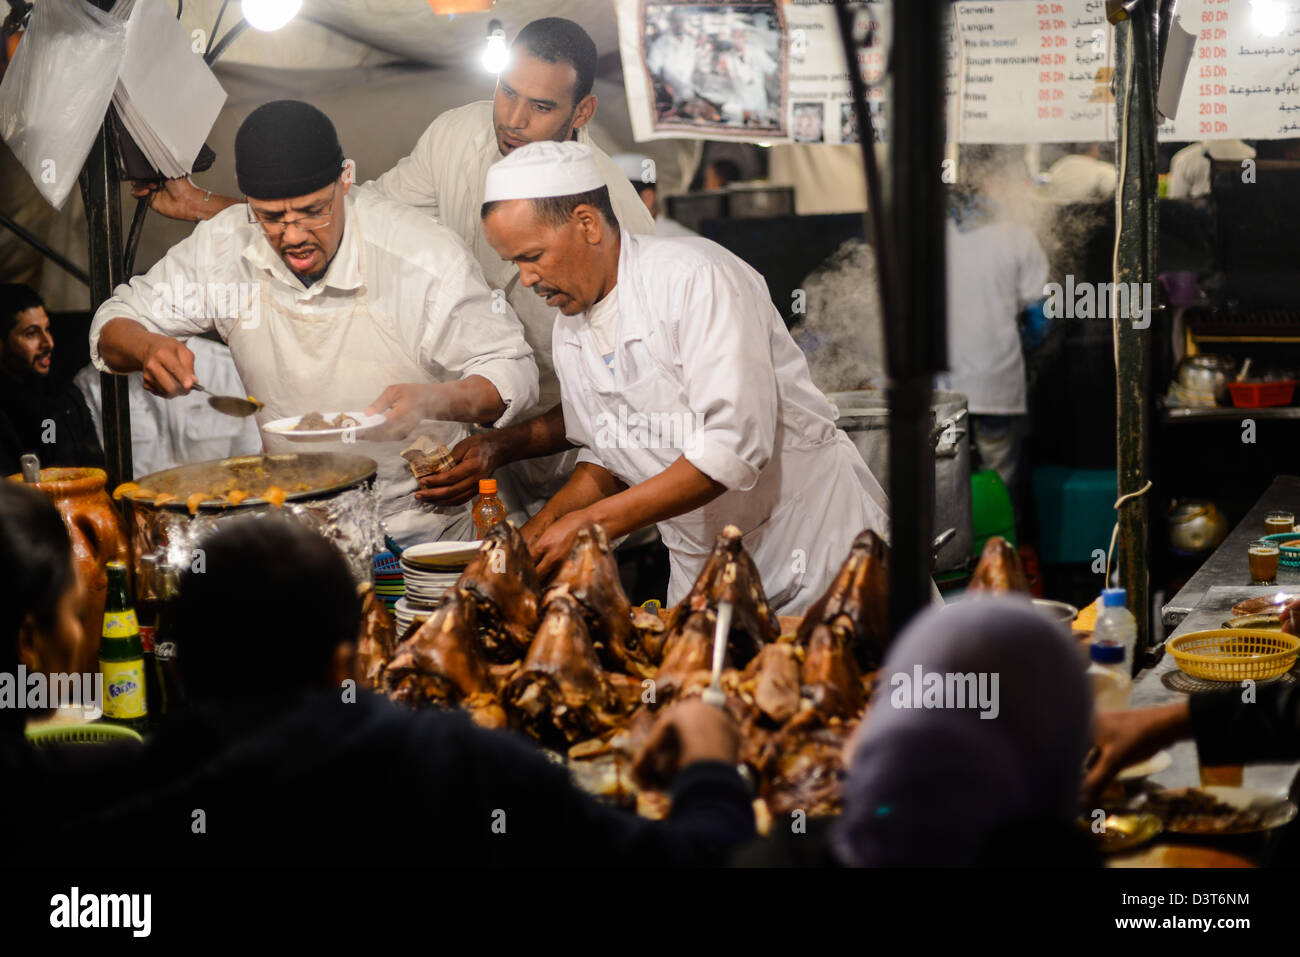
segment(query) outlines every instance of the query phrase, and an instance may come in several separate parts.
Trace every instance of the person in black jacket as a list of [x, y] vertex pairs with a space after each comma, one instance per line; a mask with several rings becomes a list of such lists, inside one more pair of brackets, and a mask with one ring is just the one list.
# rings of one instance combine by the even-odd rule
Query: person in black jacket
[[92, 416], [79, 391], [68, 382], [55, 382], [51, 377], [54, 341], [43, 301], [32, 288], [18, 283], [0, 283], [0, 475], [17, 473], [21, 454], [37, 453], [43, 466], [103, 467], [104, 457]]
[[695, 702], [667, 711], [652, 735], [652, 746], [663, 747], [675, 776], [669, 818], [656, 823], [599, 802], [573, 786], [566, 769], [519, 735], [480, 729], [460, 711], [406, 711], [348, 681], [360, 622], [360, 603], [342, 556], [319, 535], [289, 520], [263, 516], [228, 523], [202, 544], [203, 560], [185, 573], [171, 619], [189, 704], [135, 750], [105, 749], [78, 769], [42, 779], [42, 791], [76, 791], [81, 801], [57, 800], [29, 833], [46, 849], [57, 847], [64, 862], [102, 862], [104, 835], [121, 835], [132, 864], [204, 866], [401, 865], [706, 865], [723, 863], [730, 848], [755, 834], [751, 794], [736, 769], [737, 730], [723, 712]]

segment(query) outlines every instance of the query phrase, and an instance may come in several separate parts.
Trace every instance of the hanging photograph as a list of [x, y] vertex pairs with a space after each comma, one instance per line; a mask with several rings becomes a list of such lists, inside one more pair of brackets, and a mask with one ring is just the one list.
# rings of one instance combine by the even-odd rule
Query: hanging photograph
[[788, 66], [784, 41], [784, 25], [780, 4], [771, 0], [736, 0], [724, 3], [640, 1], [635, 9], [636, 65], [642, 74], [635, 80], [629, 77], [629, 95], [634, 86], [644, 90], [651, 135], [699, 135], [713, 138], [782, 139], [787, 137]]

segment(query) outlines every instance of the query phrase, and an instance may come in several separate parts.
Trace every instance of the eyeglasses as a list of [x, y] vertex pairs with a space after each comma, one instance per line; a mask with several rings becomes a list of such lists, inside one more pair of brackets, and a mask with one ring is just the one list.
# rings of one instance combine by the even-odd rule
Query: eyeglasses
[[280, 235], [291, 226], [295, 226], [305, 231], [312, 231], [321, 229], [330, 224], [334, 202], [333, 194], [329, 205], [322, 213], [300, 217], [292, 220], [268, 220], [258, 217], [251, 205], [247, 205], [248, 219], [250, 224], [260, 225], [269, 235]]

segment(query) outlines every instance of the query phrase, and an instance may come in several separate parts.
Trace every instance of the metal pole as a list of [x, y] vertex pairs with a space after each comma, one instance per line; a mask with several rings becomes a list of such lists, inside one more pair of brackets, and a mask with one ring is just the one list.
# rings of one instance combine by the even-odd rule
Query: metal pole
[[[1117, 288], [1150, 290], [1156, 274], [1157, 197], [1156, 164], [1156, 43], [1154, 18], [1144, 4], [1131, 17], [1116, 25], [1118, 163], [1119, 169], [1114, 280]], [[1117, 398], [1118, 489], [1120, 497], [1143, 490], [1148, 476], [1148, 401], [1150, 385], [1151, 318], [1129, 297], [1128, 316], [1112, 309], [1114, 320]], [[1126, 501], [1119, 509], [1118, 558], [1121, 585], [1127, 589], [1129, 606], [1137, 622], [1137, 649], [1148, 648], [1150, 627], [1148, 554], [1149, 523], [1147, 497], [1139, 495]], [[1153, 308], [1152, 293], [1142, 299]]]
[[[80, 176], [89, 236], [90, 302], [92, 313], [113, 294], [113, 289], [122, 281], [123, 263], [118, 169], [111, 133], [111, 120], [106, 118]], [[134, 477], [132, 458], [128, 383], [128, 376], [101, 374], [101, 399], [105, 454], [109, 490]]]
[[890, 89], [888, 210], [892, 234], [877, 241], [894, 243], [899, 310], [886, 330], [889, 363], [891, 535], [890, 626], [894, 635], [931, 600], [932, 537], [935, 484], [933, 447], [930, 442], [930, 409], [933, 374], [946, 367], [945, 196], [940, 175], [944, 156], [944, 20], [949, 4], [943, 0], [894, 0]]
[[50, 260], [85, 285], [89, 285], [89, 275], [77, 265], [44, 242], [38, 237], [7, 215], [0, 213], [0, 226], [8, 229], [46, 258]]

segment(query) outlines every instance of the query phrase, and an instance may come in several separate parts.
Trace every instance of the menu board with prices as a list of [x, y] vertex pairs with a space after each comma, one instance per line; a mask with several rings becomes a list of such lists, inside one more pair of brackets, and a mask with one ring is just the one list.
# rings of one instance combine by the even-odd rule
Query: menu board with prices
[[1189, 141], [1235, 138], [1244, 139], [1300, 138], [1300, 3], [1275, 0], [1261, 6], [1240, 0], [1180, 0], [1177, 13], [1183, 27], [1197, 36], [1176, 119], [1162, 123], [1158, 132], [1162, 140]]
[[[835, 10], [829, 0], [617, 0], [629, 108], [638, 140], [673, 137], [742, 139], [766, 143], [858, 143], [859, 133]], [[950, 5], [944, 44], [947, 137], [951, 142], [1004, 144], [1107, 141], [1115, 138], [1116, 29], [1105, 18], [1105, 0], [958, 0]], [[1157, 132], [1161, 140], [1266, 139], [1300, 136], [1300, 0], [1180, 0], [1176, 13], [1181, 27], [1196, 37], [1175, 120], [1164, 121]], [[890, 3], [865, 3], [874, 42], [859, 54], [877, 141], [887, 139], [887, 58], [891, 40]]]

